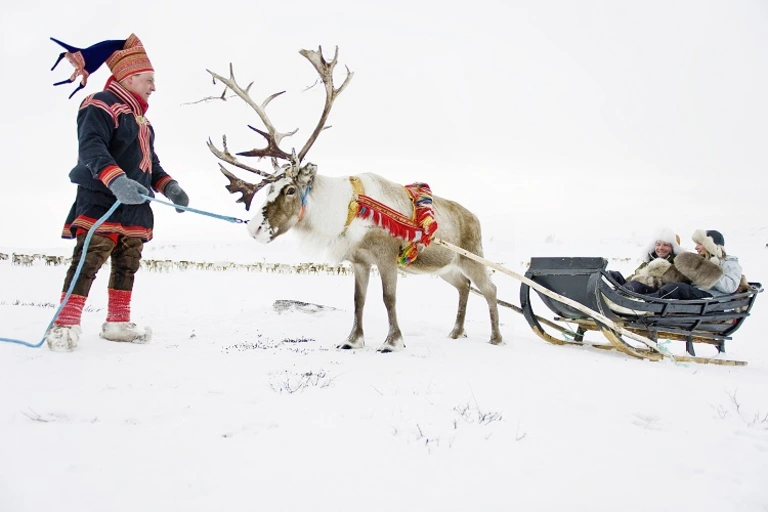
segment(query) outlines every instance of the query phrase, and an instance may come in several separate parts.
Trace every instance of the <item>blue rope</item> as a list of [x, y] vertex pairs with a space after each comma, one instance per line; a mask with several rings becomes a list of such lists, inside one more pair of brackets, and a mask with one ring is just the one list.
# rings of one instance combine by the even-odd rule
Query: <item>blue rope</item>
[[[68, 301], [71, 295], [85, 261], [85, 255], [95, 230], [111, 216], [121, 203], [117, 200], [108, 211], [100, 218], [99, 218], [89, 230], [85, 238], [81, 257], [68, 290], [48, 325], [45, 332], [47, 333], [54, 323], [61, 311]], [[141, 195], [144, 199], [187, 211], [209, 216], [234, 223], [247, 223], [248, 221], [233, 217], [225, 216], [209, 212], [175, 204], [157, 199], [149, 196]], [[0, 338], [0, 342], [5, 342], [17, 344], [32, 348], [38, 348], [42, 346], [45, 341], [45, 333], [42, 339], [36, 344], [14, 339], [6, 338]]]
[[240, 219], [235, 217], [225, 216], [185, 206], [178, 205], [152, 197], [142, 195], [140, 196], [149, 201], [152, 201], [179, 209], [193, 212], [199, 214], [204, 215], [223, 220], [233, 223], [248, 223], [248, 220]]
[[[84, 256], [93, 234], [98, 227], [109, 218], [121, 203], [117, 200], [110, 209], [100, 218], [96, 222], [89, 230], [85, 239], [82, 254], [71, 283], [65, 296], [48, 325], [45, 332], [47, 333], [55, 321], [61, 311], [66, 304], [71, 295], [85, 260]], [[24, 341], [6, 338], [0, 338], [0, 342], [6, 342], [18, 344], [32, 348], [39, 348], [45, 341], [45, 333], [42, 339], [36, 344], [29, 343]]]

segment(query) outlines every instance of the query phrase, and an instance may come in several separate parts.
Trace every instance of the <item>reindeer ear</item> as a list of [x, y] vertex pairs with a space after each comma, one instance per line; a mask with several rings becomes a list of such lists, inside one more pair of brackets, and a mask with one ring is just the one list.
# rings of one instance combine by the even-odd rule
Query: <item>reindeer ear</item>
[[308, 163], [299, 169], [297, 180], [303, 184], [311, 182], [314, 178], [317, 173], [318, 167], [314, 164]]

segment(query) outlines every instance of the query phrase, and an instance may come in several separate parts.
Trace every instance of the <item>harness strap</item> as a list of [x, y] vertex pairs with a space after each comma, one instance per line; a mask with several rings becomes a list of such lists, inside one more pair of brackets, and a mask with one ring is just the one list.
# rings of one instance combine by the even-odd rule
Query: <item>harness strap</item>
[[353, 195], [348, 205], [347, 217], [341, 236], [345, 234], [348, 227], [357, 215], [359, 207], [358, 202], [358, 198], [364, 195], [365, 191], [362, 183], [358, 177], [354, 176], [350, 176], [349, 179], [353, 189]]

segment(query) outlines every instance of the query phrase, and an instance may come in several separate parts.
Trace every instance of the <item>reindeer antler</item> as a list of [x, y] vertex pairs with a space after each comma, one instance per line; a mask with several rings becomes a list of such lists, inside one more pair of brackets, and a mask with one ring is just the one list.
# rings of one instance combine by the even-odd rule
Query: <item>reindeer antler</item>
[[[231, 182], [225, 187], [232, 193], [242, 192], [241, 198], [236, 202], [243, 202], [248, 211], [255, 194], [266, 185], [274, 182], [287, 174], [294, 176], [298, 171], [302, 161], [322, 130], [326, 128], [325, 124], [335, 99], [348, 84], [354, 74], [347, 69], [347, 75], [341, 87], [335, 89], [333, 81], [333, 72], [337, 62], [338, 46], [331, 62], [326, 61], [322, 53], [322, 47], [318, 47], [318, 51], [302, 50], [299, 53], [310, 61], [320, 76], [326, 91], [326, 102], [319, 122], [298, 155], [294, 150], [289, 154], [279, 147], [282, 139], [295, 134], [299, 129], [284, 133], [278, 132], [266, 114], [266, 108], [272, 100], [285, 92], [283, 91], [270, 95], [259, 105], [251, 97], [249, 91], [252, 83], [244, 90], [237, 84], [231, 62], [229, 78], [225, 78], [209, 70], [205, 70], [215, 79], [223, 83], [226, 87], [220, 99], [226, 99], [226, 90], [230, 89], [250, 106], [258, 115], [267, 131], [247, 125], [266, 139], [267, 147], [235, 153], [239, 156], [258, 157], [270, 157], [275, 173], [269, 173], [249, 166], [239, 161], [227, 148], [226, 136], [222, 137], [224, 151], [218, 149], [210, 139], [207, 144], [211, 152], [218, 158], [237, 167], [262, 176], [263, 180], [257, 184], [252, 184], [239, 179], [219, 163], [220, 170]], [[290, 163], [282, 167], [278, 164], [278, 160], [284, 160]]]
[[327, 62], [323, 55], [321, 46], [319, 46], [317, 51], [303, 49], [298, 52], [309, 60], [318, 73], [325, 87], [326, 93], [326, 98], [325, 105], [318, 124], [305, 144], [298, 155], [298, 162], [302, 161], [324, 127], [334, 101], [339, 94], [344, 90], [354, 75], [346, 65], [347, 75], [343, 83], [338, 89], [334, 88], [333, 77], [333, 71], [337, 63], [338, 53], [338, 46], [336, 46], [334, 56], [331, 62]]
[[209, 70], [205, 70], [214, 77], [214, 79], [224, 83], [226, 87], [230, 89], [248, 104], [258, 115], [267, 129], [266, 133], [259, 129], [249, 125], [250, 128], [265, 137], [267, 141], [267, 147], [262, 149], [254, 149], [249, 151], [237, 153], [239, 155], [245, 156], [268, 157], [290, 160], [291, 155], [280, 149], [279, 145], [283, 138], [295, 134], [298, 129], [289, 132], [283, 133], [277, 131], [267, 115], [265, 109], [272, 100], [285, 92], [283, 91], [273, 94], [266, 98], [262, 104], [258, 105], [251, 97], [248, 91], [244, 90], [238, 85], [234, 76], [233, 67], [230, 62], [230, 78], [227, 79]]
[[[222, 151], [215, 146], [210, 139], [206, 142], [209, 149], [217, 158], [240, 168], [259, 175], [266, 178], [271, 178], [275, 176], [271, 173], [270, 173], [251, 167], [241, 162], [229, 152], [227, 145], [227, 140], [226, 135], [222, 136], [222, 141], [224, 150]], [[243, 155], [243, 153], [236, 153], [239, 155]], [[273, 159], [273, 164], [275, 163], [275, 159]]]
[[251, 203], [255, 194], [263, 187], [281, 178], [281, 175], [275, 175], [256, 184], [246, 182], [237, 177], [226, 169], [223, 165], [219, 164], [220, 170], [229, 180], [230, 184], [224, 187], [232, 194], [239, 192], [242, 194], [241, 198], [237, 199], [235, 203], [244, 203], [246, 210], [249, 211]]

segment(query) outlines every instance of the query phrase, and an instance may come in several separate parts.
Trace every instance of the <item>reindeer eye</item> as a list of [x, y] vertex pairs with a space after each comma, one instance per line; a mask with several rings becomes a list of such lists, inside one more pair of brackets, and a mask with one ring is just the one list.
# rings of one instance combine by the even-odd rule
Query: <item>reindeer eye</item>
[[286, 195], [294, 195], [296, 192], [296, 188], [297, 187], [291, 186], [286, 189]]

